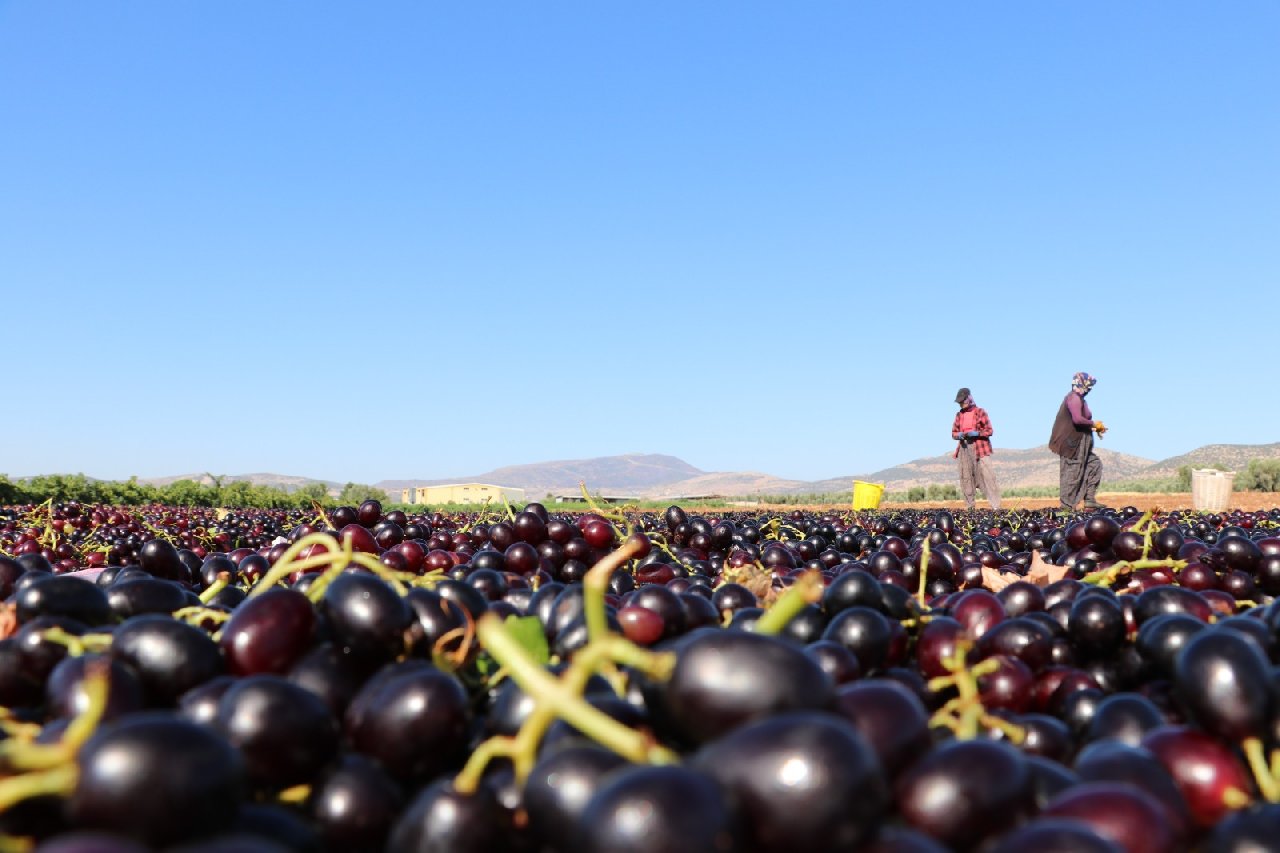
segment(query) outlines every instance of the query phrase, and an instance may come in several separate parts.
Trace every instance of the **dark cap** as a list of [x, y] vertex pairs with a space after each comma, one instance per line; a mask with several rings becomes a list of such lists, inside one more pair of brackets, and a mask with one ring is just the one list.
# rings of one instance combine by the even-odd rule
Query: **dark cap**
[[965, 387], [961, 387], [957, 393], [955, 400], [956, 403], [963, 404], [965, 400], [971, 396], [970, 388]]

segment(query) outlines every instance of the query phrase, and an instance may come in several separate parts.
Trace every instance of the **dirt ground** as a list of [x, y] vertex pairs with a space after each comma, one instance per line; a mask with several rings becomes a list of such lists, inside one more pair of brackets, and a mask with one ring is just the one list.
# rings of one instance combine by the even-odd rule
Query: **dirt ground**
[[[1099, 492], [1098, 501], [1106, 506], [1115, 507], [1133, 506], [1142, 511], [1154, 508], [1167, 511], [1177, 509], [1192, 509], [1192, 493], [1111, 493]], [[1227, 508], [1250, 511], [1280, 507], [1280, 493], [1239, 492], [1230, 494]], [[1052, 508], [1058, 506], [1057, 498], [1021, 498], [1013, 497], [1002, 500], [1002, 507], [1012, 509], [1029, 509]], [[949, 501], [942, 504], [950, 508], [963, 508], [963, 501]], [[886, 503], [881, 506], [887, 508], [894, 506]], [[979, 507], [988, 505], [980, 501]]]
[[[1101, 492], [1098, 496], [1099, 502], [1110, 507], [1132, 506], [1142, 511], [1154, 508], [1166, 511], [1192, 508], [1191, 493], [1111, 493]], [[1228, 510], [1236, 509], [1250, 511], [1280, 507], [1280, 493], [1258, 492], [1234, 492], [1229, 497]], [[1052, 508], [1058, 505], [1057, 498], [1025, 498], [1013, 497], [1002, 500], [1002, 507], [1006, 509], [1033, 509]], [[962, 500], [910, 504], [886, 502], [881, 504], [881, 509], [919, 508], [926, 506], [953, 509], [963, 509]], [[787, 511], [798, 508], [809, 509], [819, 509], [828, 507], [801, 507], [780, 505], [775, 507], [759, 507]], [[978, 508], [986, 508], [990, 505], [979, 499]]]

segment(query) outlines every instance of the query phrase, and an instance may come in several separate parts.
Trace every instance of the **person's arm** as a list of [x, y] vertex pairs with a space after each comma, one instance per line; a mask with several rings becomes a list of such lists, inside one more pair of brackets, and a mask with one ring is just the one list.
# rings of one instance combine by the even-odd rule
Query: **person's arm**
[[952, 434], [953, 439], [958, 440], [961, 438], [960, 425], [960, 413], [957, 413], [953, 421]]
[[993, 430], [991, 422], [987, 413], [984, 409], [979, 408], [977, 412], [976, 430], [981, 438], [988, 439], [993, 435]]
[[1083, 408], [1083, 400], [1079, 394], [1071, 393], [1067, 398], [1067, 408], [1073, 422], [1076, 426], [1093, 427], [1093, 422], [1090, 418], [1086, 417]]

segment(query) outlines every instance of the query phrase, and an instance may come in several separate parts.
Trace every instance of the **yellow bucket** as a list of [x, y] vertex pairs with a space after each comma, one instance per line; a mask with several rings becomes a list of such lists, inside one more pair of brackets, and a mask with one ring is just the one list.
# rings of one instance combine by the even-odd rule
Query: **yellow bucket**
[[853, 484], [852, 507], [854, 511], [878, 509], [885, 487], [883, 483], [873, 483], [855, 480]]

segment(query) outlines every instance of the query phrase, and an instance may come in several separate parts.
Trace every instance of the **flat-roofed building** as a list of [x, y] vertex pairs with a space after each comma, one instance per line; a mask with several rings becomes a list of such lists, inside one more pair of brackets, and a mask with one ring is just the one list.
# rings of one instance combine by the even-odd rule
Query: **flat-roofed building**
[[480, 483], [458, 483], [450, 484], [421, 486], [402, 489], [401, 496], [402, 503], [419, 505], [462, 504], [482, 504], [486, 502], [500, 502], [504, 496], [509, 503], [525, 503], [525, 489]]

